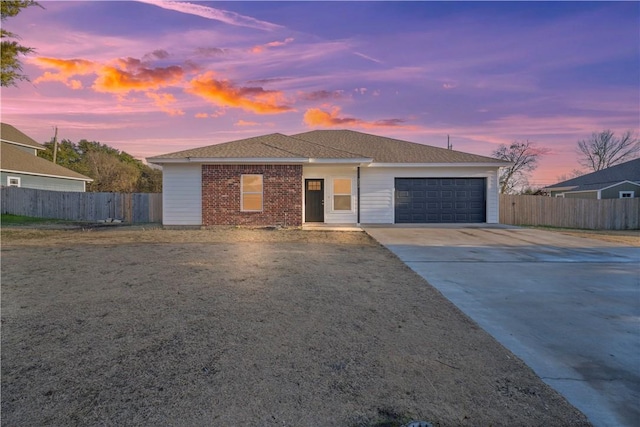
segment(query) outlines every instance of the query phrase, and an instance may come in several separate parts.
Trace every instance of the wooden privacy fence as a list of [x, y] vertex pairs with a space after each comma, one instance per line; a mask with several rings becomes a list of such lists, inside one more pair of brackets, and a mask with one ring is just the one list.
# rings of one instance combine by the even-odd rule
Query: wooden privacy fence
[[68, 192], [42, 190], [14, 187], [3, 187], [0, 191], [2, 213], [42, 218], [50, 218], [81, 221], [92, 221], [105, 220], [109, 218], [119, 219], [129, 223], [153, 223], [162, 222], [162, 193], [120, 193]]
[[599, 200], [591, 199], [557, 198], [544, 196], [512, 195], [500, 195], [500, 222], [504, 224], [517, 225], [548, 226], [570, 228], [619, 230], [640, 228], [640, 198], [610, 199]]

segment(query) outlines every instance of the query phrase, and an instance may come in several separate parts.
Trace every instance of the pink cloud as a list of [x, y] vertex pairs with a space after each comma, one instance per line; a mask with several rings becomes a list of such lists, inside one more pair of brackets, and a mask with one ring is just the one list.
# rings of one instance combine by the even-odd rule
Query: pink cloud
[[253, 53], [261, 53], [267, 49], [270, 48], [283, 46], [290, 43], [294, 41], [294, 38], [286, 38], [285, 40], [281, 41], [275, 41], [271, 42], [261, 45], [257, 45], [252, 48], [251, 48], [250, 52]]
[[245, 87], [237, 86], [227, 80], [222, 80], [216, 79], [213, 72], [208, 72], [192, 79], [185, 90], [189, 93], [196, 95], [219, 106], [226, 107], [240, 108], [258, 114], [276, 114], [293, 111], [293, 108], [287, 105], [282, 92], [266, 90], [260, 87]]
[[395, 118], [391, 119], [385, 119], [374, 121], [366, 121], [361, 119], [349, 117], [339, 117], [341, 110], [338, 106], [331, 108], [331, 111], [327, 111], [317, 108], [308, 109], [304, 115], [304, 122], [308, 125], [313, 127], [324, 126], [328, 127], [345, 126], [359, 127], [368, 129], [375, 128], [408, 128], [412, 127], [403, 125], [404, 120]]

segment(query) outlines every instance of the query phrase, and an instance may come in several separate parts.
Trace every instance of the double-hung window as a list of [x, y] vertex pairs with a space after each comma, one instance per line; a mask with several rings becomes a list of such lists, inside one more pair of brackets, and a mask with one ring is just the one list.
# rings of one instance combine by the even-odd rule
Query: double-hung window
[[352, 211], [352, 180], [349, 178], [333, 178], [333, 211]]
[[248, 212], [261, 212], [263, 209], [263, 175], [251, 174], [243, 174], [241, 177], [241, 211]]

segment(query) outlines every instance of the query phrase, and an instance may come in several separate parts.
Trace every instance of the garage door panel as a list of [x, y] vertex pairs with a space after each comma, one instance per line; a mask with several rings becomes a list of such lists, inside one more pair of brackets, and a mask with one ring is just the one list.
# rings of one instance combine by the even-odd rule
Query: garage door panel
[[485, 222], [486, 218], [485, 183], [485, 178], [396, 178], [395, 215], [396, 223], [456, 223]]

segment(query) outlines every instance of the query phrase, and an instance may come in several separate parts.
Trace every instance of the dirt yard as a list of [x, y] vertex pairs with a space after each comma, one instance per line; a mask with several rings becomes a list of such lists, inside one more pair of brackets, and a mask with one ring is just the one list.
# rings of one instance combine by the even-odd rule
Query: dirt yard
[[363, 233], [286, 230], [211, 229], [207, 230], [122, 229], [66, 230], [2, 229], [2, 352], [1, 356], [2, 422], [4, 426], [47, 425], [330, 426], [398, 426], [413, 420], [424, 420], [435, 426], [588, 426], [585, 417], [539, 379], [534, 373], [383, 247]]

